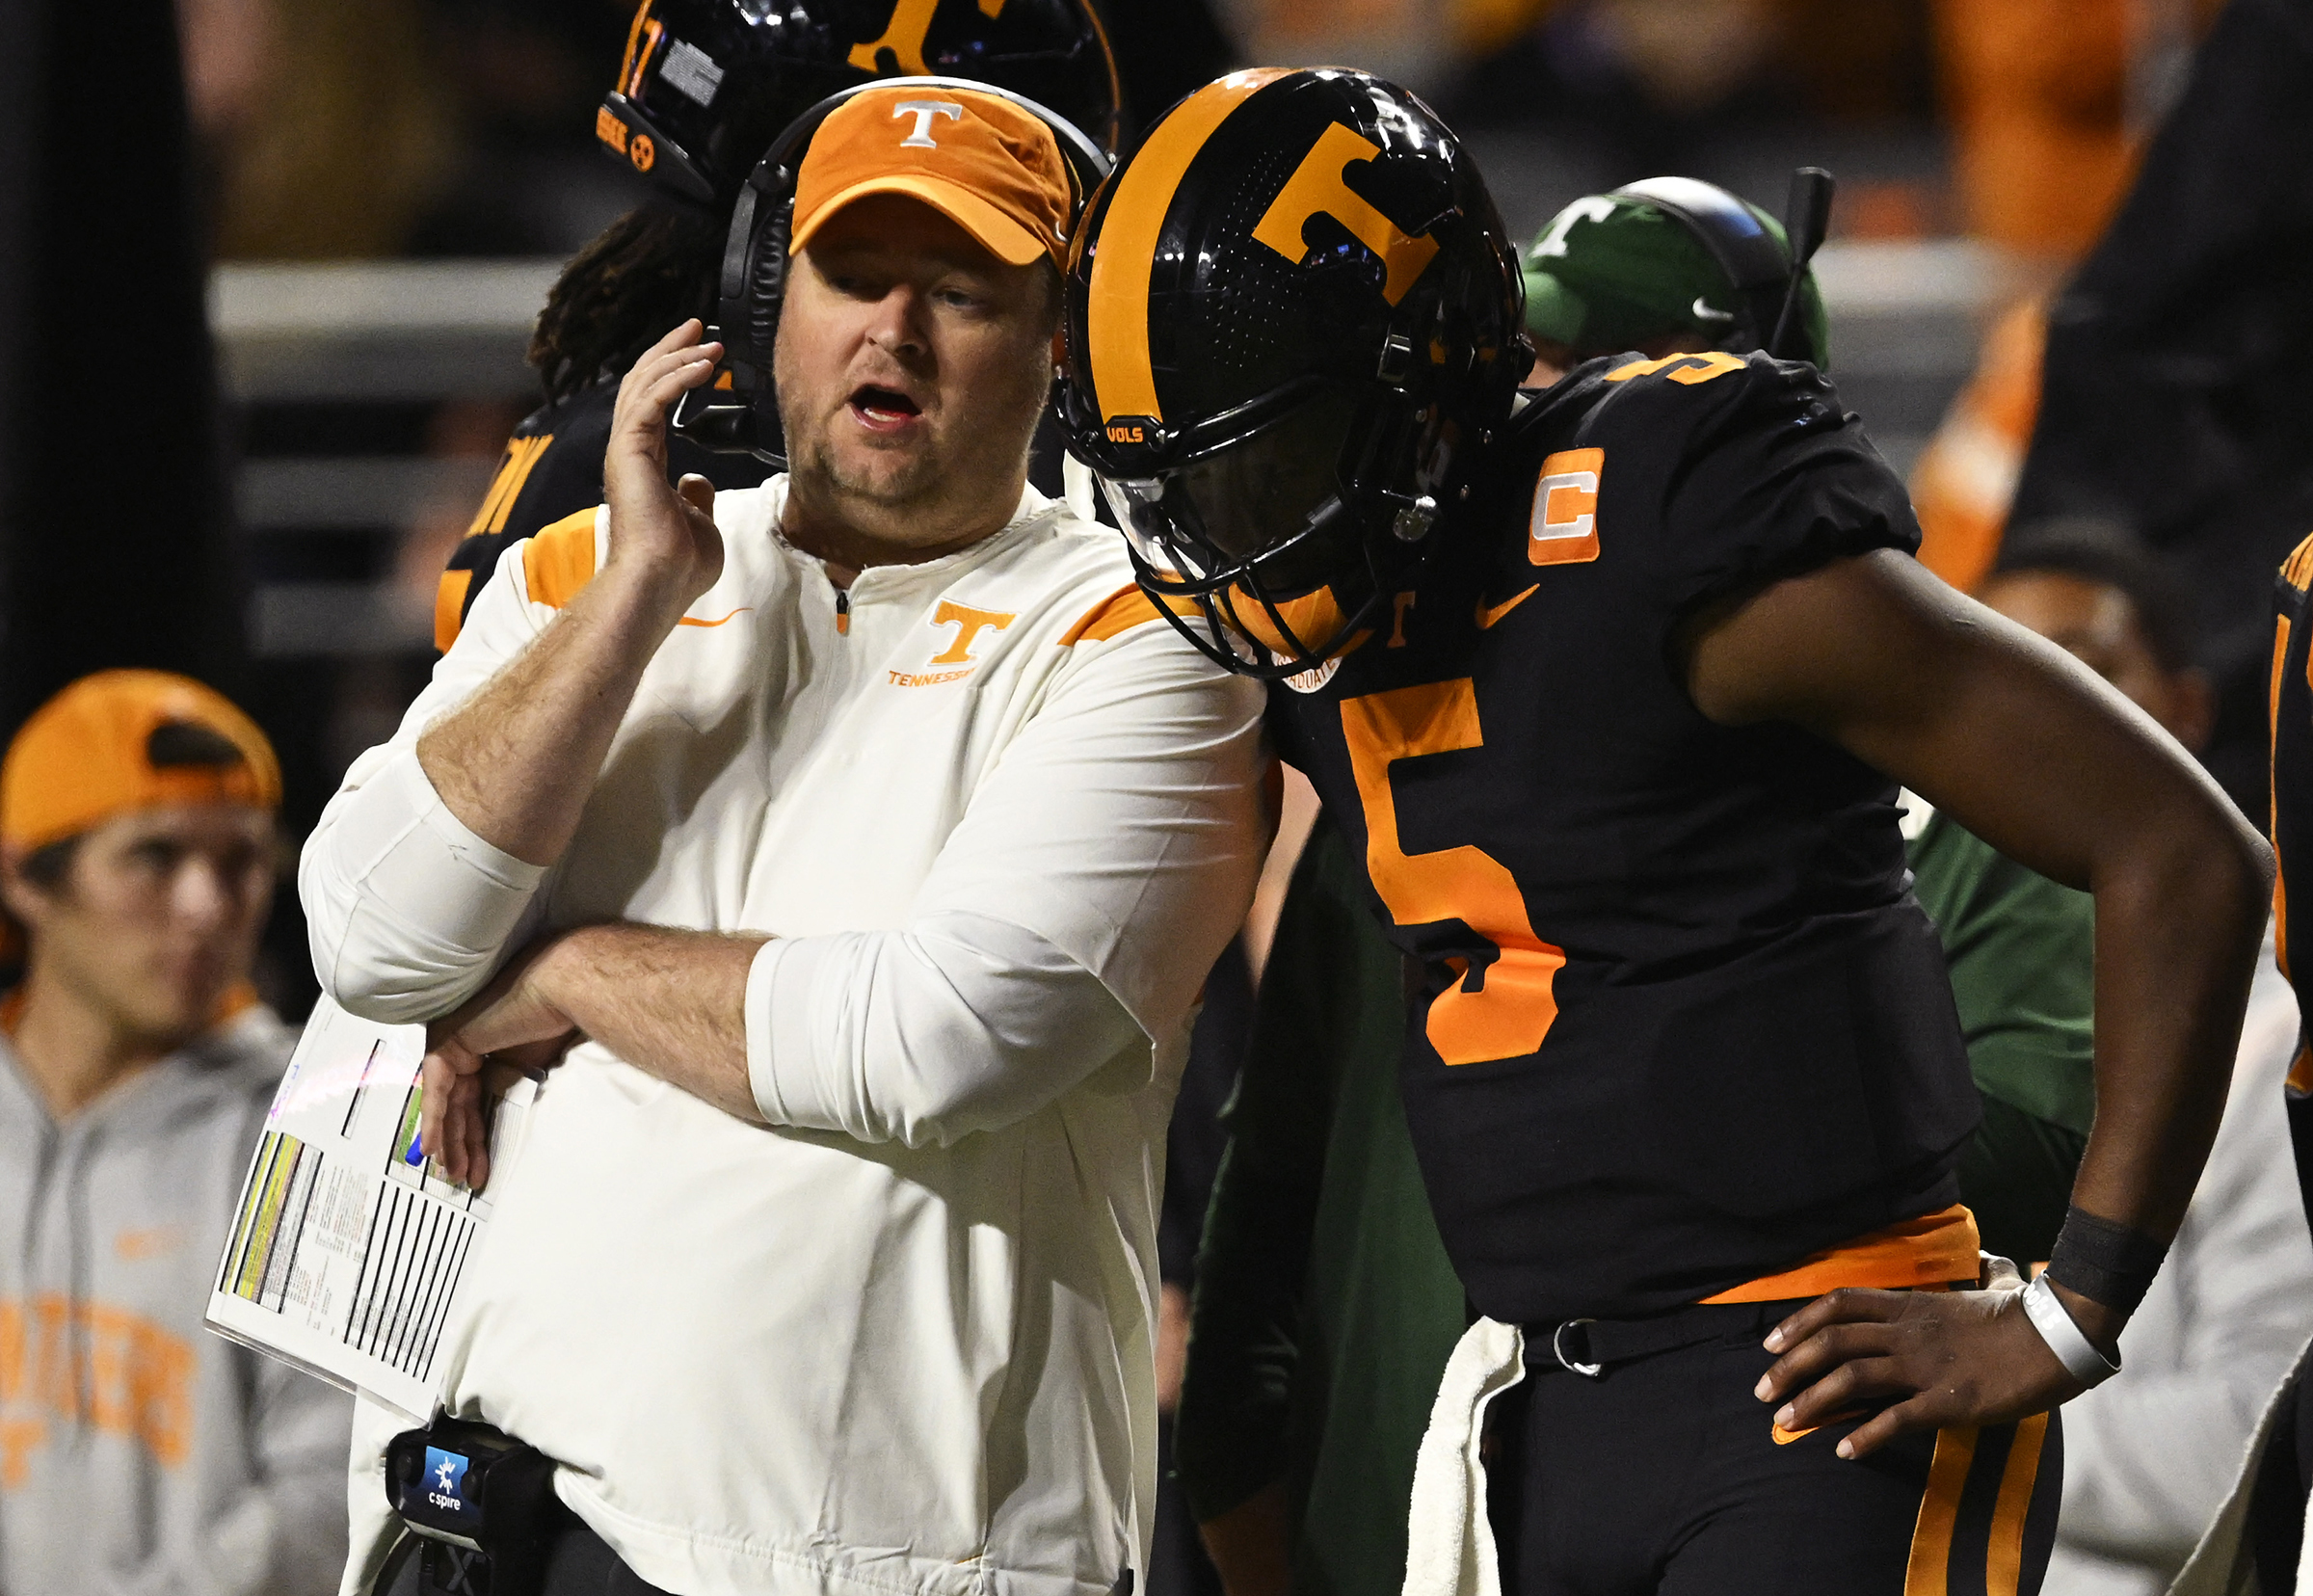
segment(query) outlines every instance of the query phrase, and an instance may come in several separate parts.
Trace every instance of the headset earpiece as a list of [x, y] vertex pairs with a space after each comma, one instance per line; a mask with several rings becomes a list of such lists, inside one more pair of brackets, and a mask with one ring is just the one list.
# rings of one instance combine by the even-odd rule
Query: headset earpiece
[[810, 138], [828, 113], [849, 95], [848, 92], [822, 102], [783, 132], [742, 188], [732, 210], [719, 281], [718, 325], [708, 332], [725, 343], [724, 387], [691, 390], [678, 405], [672, 422], [673, 430], [716, 452], [751, 454], [779, 470], [787, 466], [772, 379], [777, 333], [785, 289], [796, 174]]
[[758, 369], [766, 374], [772, 369], [789, 263], [788, 249], [794, 203], [791, 192], [774, 204], [760, 230], [760, 238], [752, 254], [745, 323], [750, 348], [756, 354]]

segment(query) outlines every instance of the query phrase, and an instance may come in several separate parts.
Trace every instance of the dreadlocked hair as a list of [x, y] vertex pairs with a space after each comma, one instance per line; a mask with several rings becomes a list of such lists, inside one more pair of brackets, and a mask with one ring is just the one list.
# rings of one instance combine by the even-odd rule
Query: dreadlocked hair
[[564, 401], [609, 372], [625, 370], [646, 349], [687, 317], [707, 315], [716, 289], [725, 230], [723, 222], [704, 209], [647, 204], [619, 219], [573, 256], [548, 294], [527, 351], [528, 362], [538, 368], [548, 403]]

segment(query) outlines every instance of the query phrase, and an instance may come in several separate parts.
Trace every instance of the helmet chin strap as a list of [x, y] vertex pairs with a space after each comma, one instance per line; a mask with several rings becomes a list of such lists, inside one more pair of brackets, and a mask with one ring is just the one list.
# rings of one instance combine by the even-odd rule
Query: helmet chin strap
[[1385, 490], [1380, 495], [1385, 501], [1397, 506], [1391, 524], [1392, 535], [1401, 543], [1418, 544], [1427, 537], [1442, 514], [1438, 501], [1428, 494], [1406, 495]]
[[[1392, 397], [1375, 396], [1385, 412], [1365, 428], [1366, 436], [1352, 478], [1353, 490], [1369, 498], [1388, 515], [1389, 535], [1399, 545], [1418, 545], [1424, 542], [1445, 514], [1443, 505], [1422, 481], [1420, 468], [1408, 473], [1416, 480], [1401, 485], [1383, 482], [1365, 488], [1365, 478], [1375, 458], [1402, 454], [1411, 459], [1418, 451], [1396, 447], [1401, 433], [1418, 433], [1430, 410], [1409, 381], [1393, 385]], [[1442, 463], [1441, 479], [1452, 467], [1450, 458]]]

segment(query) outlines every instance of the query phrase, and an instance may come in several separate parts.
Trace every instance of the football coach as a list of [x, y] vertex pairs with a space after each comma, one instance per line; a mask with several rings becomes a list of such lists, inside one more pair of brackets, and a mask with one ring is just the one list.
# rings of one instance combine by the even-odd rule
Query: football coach
[[[574, 1590], [1097, 1596], [1142, 1582], [1155, 1472], [1152, 1326], [1161, 1140], [1200, 982], [1246, 910], [1260, 860], [1258, 687], [1213, 669], [1137, 593], [1120, 540], [1026, 487], [1027, 448], [1051, 379], [1072, 191], [1049, 123], [997, 94], [920, 82], [862, 91], [820, 122], [797, 170], [775, 370], [790, 471], [745, 492], [665, 479], [668, 409], [713, 375], [722, 352], [686, 322], [624, 379], [605, 467], [605, 504], [510, 548], [394, 738], [356, 761], [306, 849], [300, 879], [322, 987], [377, 1022], [429, 1022], [426, 1135], [449, 1172], [492, 1184], [493, 1228], [469, 1278], [474, 1307], [445, 1342], [447, 1414], [488, 1423], [552, 1459], [564, 1520], [543, 1563], [545, 1596]], [[364, 1403], [354, 1440], [349, 1594], [375, 1586], [397, 1536], [380, 1455], [405, 1420]], [[555, 1055], [519, 1145], [486, 1162], [479, 1066]]]

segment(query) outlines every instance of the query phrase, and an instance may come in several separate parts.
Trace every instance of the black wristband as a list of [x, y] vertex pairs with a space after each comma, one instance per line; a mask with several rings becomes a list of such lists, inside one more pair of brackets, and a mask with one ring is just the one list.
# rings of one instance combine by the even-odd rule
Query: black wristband
[[2048, 1279], [2097, 1303], [2124, 1314], [2133, 1314], [2150, 1287], [2168, 1246], [2138, 1231], [2087, 1212], [2075, 1206], [2069, 1208], [2045, 1271]]

